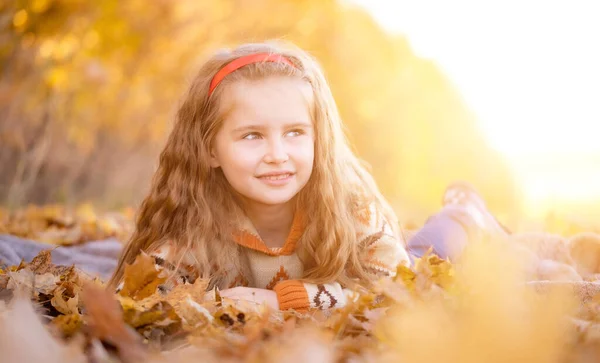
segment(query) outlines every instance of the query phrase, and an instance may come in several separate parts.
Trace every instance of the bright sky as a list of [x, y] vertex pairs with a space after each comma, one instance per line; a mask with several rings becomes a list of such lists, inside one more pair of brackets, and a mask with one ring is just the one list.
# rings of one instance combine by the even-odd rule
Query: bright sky
[[476, 114], [491, 145], [505, 155], [514, 170], [527, 197], [528, 210], [533, 214], [543, 213], [546, 208], [593, 200], [600, 203], [600, 0], [501, 0], [352, 0], [366, 9], [388, 30], [405, 35], [417, 55], [435, 60], [461, 93], [468, 107]]

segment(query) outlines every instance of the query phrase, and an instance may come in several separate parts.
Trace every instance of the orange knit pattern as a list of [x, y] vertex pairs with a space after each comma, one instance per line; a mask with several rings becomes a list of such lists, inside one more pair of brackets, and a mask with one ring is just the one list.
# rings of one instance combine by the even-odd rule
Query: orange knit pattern
[[267, 289], [271, 290], [275, 287], [278, 282], [283, 281], [289, 280], [290, 278], [284, 267], [285, 266], [280, 266], [280, 269], [270, 282], [266, 287]]
[[309, 307], [307, 303], [309, 297], [303, 283], [295, 280], [289, 280], [281, 282], [275, 286], [273, 290], [276, 292], [279, 300], [279, 306], [281, 310], [293, 309], [299, 311], [306, 311]]

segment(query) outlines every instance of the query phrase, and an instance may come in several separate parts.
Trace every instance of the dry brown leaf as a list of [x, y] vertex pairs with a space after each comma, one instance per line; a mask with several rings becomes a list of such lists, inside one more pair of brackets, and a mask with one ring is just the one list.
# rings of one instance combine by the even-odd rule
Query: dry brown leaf
[[86, 311], [87, 322], [92, 336], [108, 343], [116, 347], [119, 355], [123, 362], [136, 362], [141, 361], [146, 357], [146, 353], [140, 338], [137, 334], [124, 324], [123, 317], [119, 304], [112, 294], [106, 290], [89, 283], [86, 283], [81, 294]]
[[165, 295], [158, 293], [152, 295], [140, 301], [140, 304], [148, 308], [161, 301], [166, 301], [172, 306], [179, 315], [180, 305], [189, 298], [197, 303], [204, 304], [206, 289], [208, 285], [208, 280], [197, 279], [193, 284], [183, 284], [177, 285]]
[[110, 237], [116, 237], [120, 240], [127, 240], [133, 229], [133, 218], [134, 214], [130, 208], [119, 212], [112, 212], [101, 215], [95, 212], [93, 207], [89, 204], [82, 204], [74, 211], [59, 205], [30, 206], [11, 212], [5, 211], [0, 217], [0, 232], [57, 245], [72, 245], [94, 240], [100, 240]]
[[10, 279], [7, 285], [7, 289], [16, 290], [21, 288], [26, 290], [35, 292], [37, 294], [41, 293], [43, 294], [50, 295], [56, 288], [60, 278], [50, 273], [46, 273], [39, 275], [34, 274], [30, 269], [26, 268], [10, 274]]
[[23, 269], [27, 267], [28, 264], [23, 260], [22, 259], [18, 266], [11, 266], [10, 271], [18, 271]]
[[53, 250], [41, 250], [37, 256], [32, 259], [28, 266], [30, 270], [37, 274], [43, 274], [47, 272], [51, 269], [52, 265], [52, 261], [51, 252]]
[[130, 297], [135, 300], [141, 300], [150, 296], [156, 292], [159, 285], [166, 281], [166, 277], [161, 275], [161, 271], [156, 267], [154, 258], [144, 253], [140, 253], [133, 264], [125, 266], [124, 277], [124, 285], [119, 294], [125, 297]]
[[10, 278], [7, 274], [0, 274], [0, 289], [6, 289]]
[[176, 311], [179, 316], [186, 324], [188, 329], [192, 329], [212, 323], [214, 320], [214, 318], [208, 309], [194, 300], [188, 296], [183, 302], [179, 303]]
[[79, 303], [79, 299], [78, 295], [66, 299], [62, 296], [66, 289], [63, 287], [59, 287], [54, 291], [54, 295], [51, 299], [51, 304], [55, 309], [61, 313], [66, 315], [75, 314], [79, 313], [78, 305]]
[[139, 302], [127, 297], [123, 297], [119, 296], [118, 298], [123, 310], [123, 320], [129, 325], [136, 328], [154, 324], [155, 325], [163, 324], [165, 326], [170, 324], [170, 321], [175, 322], [179, 321], [178, 317], [171, 305], [165, 301], [160, 301], [150, 306], [144, 306]]
[[[175, 312], [188, 326], [188, 328], [193, 328], [213, 321], [213, 317], [207, 307], [213, 304], [205, 302], [206, 289], [208, 285], [208, 280], [197, 279], [193, 284], [181, 284], [176, 286], [165, 295], [158, 293], [152, 295], [138, 302], [136, 305], [134, 301], [127, 302], [124, 298], [121, 301], [124, 308], [126, 317], [129, 316], [127, 312], [134, 312], [141, 316], [148, 315], [152, 308], [160, 302], [165, 302], [172, 306]], [[153, 314], [155, 318], [160, 318], [160, 315]], [[136, 326], [133, 320], [131, 322], [132, 326]], [[145, 309], [145, 312], [140, 311]]]

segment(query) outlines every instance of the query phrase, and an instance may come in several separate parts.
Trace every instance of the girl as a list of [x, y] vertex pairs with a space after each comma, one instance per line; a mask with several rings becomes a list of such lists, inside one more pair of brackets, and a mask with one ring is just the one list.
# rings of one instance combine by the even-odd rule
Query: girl
[[348, 146], [331, 92], [317, 63], [302, 50], [275, 44], [250, 44], [216, 54], [202, 66], [178, 112], [176, 122], [164, 149], [148, 195], [141, 205], [135, 231], [123, 253], [109, 285], [116, 288], [122, 280], [125, 264], [131, 264], [142, 251], [153, 254], [159, 264], [174, 272], [165, 288], [203, 278], [210, 279], [210, 287], [220, 287], [222, 296], [264, 302], [275, 308], [300, 310], [337, 308], [346, 304], [346, 289], [367, 286], [378, 277], [394, 275], [398, 264], [408, 264], [408, 259], [394, 213], [382, 197], [371, 177]]

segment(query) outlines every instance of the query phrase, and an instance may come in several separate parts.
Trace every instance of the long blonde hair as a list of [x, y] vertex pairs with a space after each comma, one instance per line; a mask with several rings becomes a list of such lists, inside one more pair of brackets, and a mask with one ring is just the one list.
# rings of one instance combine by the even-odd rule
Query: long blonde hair
[[[259, 79], [271, 76], [286, 76], [301, 79], [312, 86], [314, 104], [312, 109], [315, 134], [315, 154], [313, 170], [308, 183], [298, 194], [297, 208], [304, 208], [308, 224], [297, 246], [297, 252], [304, 266], [303, 280], [315, 283], [338, 281], [353, 286], [355, 279], [368, 283], [372, 279], [361, 264], [361, 254], [364, 250], [357, 239], [356, 210], [375, 202], [398, 235], [396, 216], [381, 195], [373, 179], [349, 147], [331, 91], [317, 62], [305, 52], [292, 45], [277, 43], [248, 44], [232, 49], [218, 52], [205, 62], [194, 79], [177, 113], [175, 125], [160, 156], [158, 169], [155, 173], [149, 193], [139, 208], [135, 231], [121, 256], [116, 270], [108, 285], [115, 286], [122, 280], [125, 264], [132, 264], [139, 252], [153, 250], [172, 240], [180, 251], [192, 251], [200, 277], [210, 278], [213, 285], [224, 285], [226, 272], [232, 265], [244, 272], [247, 262], [241, 248], [230, 238], [236, 223], [244, 214], [220, 168], [211, 168], [209, 158], [212, 142], [224, 119], [219, 107], [220, 99], [230, 84], [243, 79]], [[293, 63], [294, 67], [278, 62], [263, 62], [250, 64], [228, 75], [210, 96], [208, 92], [210, 82], [216, 72], [233, 60], [246, 55], [264, 52], [283, 55]]]

